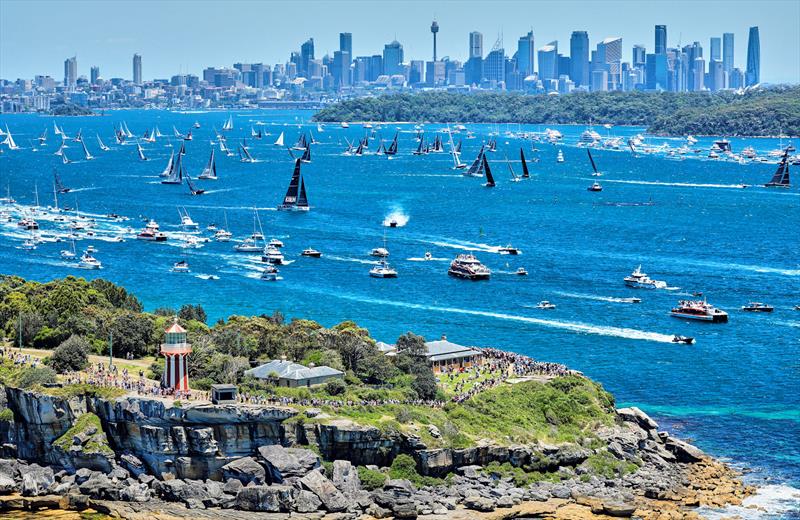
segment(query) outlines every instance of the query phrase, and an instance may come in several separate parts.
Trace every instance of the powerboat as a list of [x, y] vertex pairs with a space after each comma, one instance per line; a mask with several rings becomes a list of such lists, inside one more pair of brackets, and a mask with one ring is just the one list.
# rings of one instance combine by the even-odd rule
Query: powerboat
[[25, 230], [39, 230], [39, 225], [34, 219], [29, 217], [26, 217], [17, 222], [17, 226]]
[[187, 211], [181, 217], [181, 226], [187, 229], [199, 229], [199, 224], [192, 220]]
[[488, 280], [491, 275], [490, 269], [485, 266], [472, 254], [459, 254], [451, 263], [448, 272], [449, 275], [459, 278], [471, 280]]
[[186, 273], [190, 272], [190, 268], [188, 262], [184, 260], [179, 261], [174, 263], [171, 271], [178, 273]]
[[666, 282], [654, 280], [650, 279], [647, 275], [641, 271], [641, 264], [628, 276], [624, 278], [625, 285], [631, 288], [657, 289], [666, 288]]
[[552, 310], [556, 308], [556, 305], [546, 300], [544, 300], [539, 302], [536, 306], [537, 309], [548, 310]]
[[230, 240], [232, 236], [232, 233], [223, 229], [218, 229], [215, 233], [214, 238], [218, 241], [222, 242], [226, 242]]
[[563, 150], [559, 150], [557, 156], [557, 160], [556, 158], [557, 163], [563, 163], [564, 161], [564, 155], [562, 151]]
[[770, 313], [774, 311], [774, 307], [770, 305], [758, 302], [749, 302], [748, 304], [741, 307], [743, 311], [753, 312], [757, 312]]
[[516, 273], [515, 274], [519, 276], [527, 276], [528, 274], [527, 270], [523, 267], [519, 267], [516, 271]]
[[23, 243], [21, 247], [22, 249], [27, 250], [35, 250], [37, 246], [35, 241], [32, 239], [26, 239]]
[[269, 241], [268, 246], [271, 247], [280, 248], [284, 247], [284, 245], [282, 241], [273, 238]]
[[262, 271], [260, 278], [261, 280], [270, 281], [278, 281], [278, 274], [279, 270], [272, 265], [267, 265]]
[[370, 256], [382, 258], [385, 258], [389, 256], [389, 252], [386, 248], [380, 247], [382, 248], [375, 248], [371, 250]]
[[680, 335], [675, 335], [672, 340], [673, 344], [674, 343], [693, 344], [695, 341], [693, 337], [684, 336]]
[[260, 246], [254, 238], [248, 237], [241, 243], [234, 246], [234, 251], [247, 253], [255, 252], [259, 252], [263, 250], [262, 246]]
[[77, 266], [82, 269], [88, 269], [92, 270], [96, 269], [100, 269], [102, 266], [101, 262], [92, 256], [88, 252], [84, 252]]
[[380, 264], [370, 269], [369, 274], [371, 277], [378, 278], [397, 278], [397, 271], [390, 267], [386, 260], [381, 260]]
[[301, 256], [308, 257], [316, 258], [320, 258], [323, 254], [321, 252], [312, 248], [307, 248], [302, 251]]
[[389, 221], [389, 227], [395, 228], [399, 225], [398, 224], [397, 220], [393, 219]]
[[512, 245], [508, 245], [504, 247], [500, 247], [497, 252], [501, 254], [512, 255], [518, 255], [522, 253], [522, 251], [517, 248], [510, 246]]
[[593, 192], [598, 192], [602, 191], [602, 187], [598, 182], [594, 182], [591, 186], [587, 188], [588, 191]]
[[165, 233], [161, 232], [158, 224], [154, 220], [150, 220], [146, 225], [144, 230], [143, 230], [135, 237], [140, 240], [154, 241], [159, 242], [166, 241], [167, 237]]
[[424, 260], [428, 261], [433, 259], [432, 255], [430, 252], [426, 251], [424, 255]]
[[728, 316], [727, 312], [717, 308], [703, 300], [680, 300], [678, 306], [672, 309], [670, 314], [674, 317], [708, 322], [713, 323], [728, 323]]
[[280, 250], [274, 247], [268, 246], [263, 255], [262, 256], [262, 261], [267, 262], [271, 264], [275, 264], [279, 265], [283, 264], [284, 257]]

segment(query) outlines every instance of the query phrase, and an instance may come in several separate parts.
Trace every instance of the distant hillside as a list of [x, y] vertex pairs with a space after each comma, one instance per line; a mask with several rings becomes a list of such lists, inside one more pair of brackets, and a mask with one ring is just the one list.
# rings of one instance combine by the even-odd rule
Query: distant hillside
[[710, 93], [677, 93], [611, 92], [577, 93], [563, 96], [527, 95], [516, 93], [485, 93], [469, 94], [430, 91], [413, 94], [384, 95], [343, 101], [327, 107], [316, 114], [317, 121], [386, 121], [562, 124], [606, 124], [647, 126], [649, 132], [665, 135], [695, 134], [767, 136], [780, 134], [800, 135], [800, 87], [775, 87], [736, 94], [732, 92]]

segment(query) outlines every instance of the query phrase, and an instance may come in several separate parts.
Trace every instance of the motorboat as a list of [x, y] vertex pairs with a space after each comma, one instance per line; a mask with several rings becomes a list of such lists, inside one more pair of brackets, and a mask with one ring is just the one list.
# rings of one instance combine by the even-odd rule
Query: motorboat
[[190, 268], [188, 262], [184, 260], [179, 261], [174, 263], [171, 271], [179, 273], [186, 273], [190, 272]]
[[557, 156], [557, 160], [556, 158], [557, 163], [563, 163], [564, 161], [564, 155], [562, 151], [563, 150], [559, 150]]
[[35, 241], [32, 239], [26, 239], [21, 246], [22, 249], [27, 250], [35, 250], [37, 246]]
[[654, 280], [650, 279], [647, 275], [641, 271], [641, 264], [628, 276], [624, 278], [625, 285], [631, 288], [658, 289], [664, 288], [667, 286], [666, 282]]
[[391, 219], [389, 223], [389, 227], [396, 228], [398, 225], [398, 221], [394, 219]]
[[546, 300], [544, 300], [539, 302], [536, 306], [537, 309], [547, 310], [551, 310], [556, 308], [556, 305]]
[[321, 252], [312, 248], [307, 248], [302, 251], [301, 256], [308, 257], [316, 258], [320, 258], [323, 254]]
[[232, 233], [226, 230], [222, 229], [218, 229], [214, 234], [214, 238], [218, 241], [222, 242], [226, 242], [230, 240], [232, 237]]
[[375, 248], [371, 250], [370, 256], [382, 258], [384, 258], [389, 256], [389, 252], [386, 248], [382, 247], [378, 248]]
[[97, 250], [93, 245], [89, 245], [86, 249], [86, 252], [92, 254], [97, 252]]
[[155, 221], [151, 220], [147, 224], [144, 230], [143, 230], [135, 237], [139, 240], [143, 240], [160, 242], [168, 240], [166, 234], [159, 230], [159, 225]]
[[279, 270], [272, 265], [268, 265], [261, 271], [260, 279], [266, 281], [278, 281], [278, 276]]
[[89, 269], [93, 270], [96, 269], [100, 269], [102, 266], [101, 262], [92, 256], [88, 252], [84, 252], [77, 266], [82, 269]]
[[246, 252], [244, 253], [259, 252], [263, 250], [263, 249], [253, 237], [248, 237], [242, 242], [234, 246], [234, 250], [238, 252]]
[[594, 182], [591, 186], [587, 188], [588, 191], [593, 192], [598, 192], [602, 191], [602, 187], [598, 182]]
[[378, 278], [397, 278], [397, 271], [390, 267], [387, 261], [384, 259], [376, 266], [369, 270], [369, 274], [371, 277]]
[[271, 247], [280, 248], [284, 247], [284, 245], [282, 241], [273, 238], [269, 241], [268, 246]]
[[684, 336], [680, 335], [675, 335], [672, 340], [673, 343], [694, 344], [695, 340], [693, 337]]
[[181, 218], [181, 226], [186, 229], [199, 229], [199, 224], [194, 221], [193, 220], [185, 209], [184, 209], [182, 213], [179, 211]]
[[514, 255], [518, 255], [522, 253], [522, 251], [510, 245], [506, 245], [508, 246], [498, 248], [498, 254]]
[[742, 311], [754, 312], [758, 312], [769, 313], [773, 312], [774, 308], [773, 306], [764, 303], [756, 302], [749, 302], [748, 304], [742, 307]]
[[38, 230], [39, 226], [38, 222], [32, 218], [26, 217], [18, 221], [17, 226], [25, 230]]
[[264, 252], [262, 256], [262, 261], [267, 262], [271, 264], [275, 264], [279, 265], [283, 264], [284, 256], [279, 249], [274, 247], [268, 246]]
[[426, 251], [424, 255], [424, 260], [428, 261], [433, 259], [432, 255], [431, 253]]
[[671, 316], [678, 318], [689, 319], [714, 323], [728, 323], [728, 316], [727, 312], [717, 308], [703, 300], [680, 300], [678, 306], [671, 310]]
[[523, 267], [519, 267], [516, 271], [515, 274], [519, 276], [527, 276], [528, 274], [527, 270]]
[[451, 263], [447, 273], [451, 276], [471, 280], [488, 280], [491, 275], [490, 269], [485, 266], [472, 254], [459, 254]]

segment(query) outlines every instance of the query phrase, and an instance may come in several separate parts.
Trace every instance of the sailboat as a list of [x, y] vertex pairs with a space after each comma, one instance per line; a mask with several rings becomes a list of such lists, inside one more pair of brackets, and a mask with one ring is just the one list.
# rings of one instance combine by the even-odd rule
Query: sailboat
[[46, 126], [44, 130], [40, 135], [38, 139], [40, 145], [45, 145], [48, 129]]
[[179, 132], [175, 126], [173, 125], [174, 136], [179, 139], [184, 139], [185, 136]]
[[398, 150], [398, 133], [396, 132], [392, 142], [389, 147], [385, 149], [385, 154], [391, 156], [396, 155]]
[[360, 157], [363, 156], [364, 146], [364, 140], [360, 141], [358, 146], [354, 152], [353, 151], [353, 155]]
[[170, 159], [171, 167], [168, 176], [161, 181], [162, 184], [181, 184], [183, 178], [182, 155], [179, 153], [173, 164], [172, 159], [172, 155]]
[[420, 138], [419, 141], [418, 148], [414, 151], [412, 153], [413, 155], [417, 155], [418, 156], [427, 153], [427, 149], [424, 143], [424, 139]]
[[518, 182], [522, 180], [521, 177], [517, 176], [513, 169], [511, 162], [509, 161], [507, 157], [506, 156], [506, 160], [507, 166], [511, 175], [511, 181], [514, 182]]
[[789, 170], [788, 156], [789, 150], [785, 150], [782, 158], [778, 165], [778, 168], [770, 181], [763, 186], [767, 187], [791, 188]]
[[292, 148], [294, 150], [302, 151], [305, 150], [308, 144], [307, 141], [305, 134], [301, 134], [298, 139], [298, 140]]
[[193, 140], [192, 131], [191, 129], [190, 129], [183, 139], [186, 141], [190, 141]]
[[19, 146], [14, 142], [11, 132], [10, 132], [8, 127], [6, 124], [6, 136], [5, 140], [1, 143], [0, 144], [5, 144], [7, 145], [9, 150], [18, 150]]
[[495, 187], [495, 182], [493, 177], [485, 154], [483, 154], [482, 161], [483, 167], [487, 182], [483, 185], [486, 187]]
[[171, 174], [173, 168], [174, 162], [174, 149], [173, 149], [167, 165], [163, 171], [159, 174], [159, 177], [169, 177]]
[[300, 161], [304, 163], [310, 163], [311, 161], [311, 156], [310, 145], [308, 145], [305, 149]]
[[62, 182], [57, 172], [53, 169], [54, 179], [54, 185], [57, 193], [62, 193], [60, 194], [68, 193], [72, 188], [65, 187]]
[[530, 177], [527, 162], [525, 158], [523, 149], [521, 146], [520, 151], [520, 159], [521, 161], [523, 174], [522, 175], [522, 179], [529, 179]]
[[468, 170], [463, 174], [466, 176], [471, 176], [478, 177], [483, 176], [483, 158], [485, 154], [485, 148], [486, 147], [482, 146], [476, 158], [473, 162]]
[[247, 149], [240, 145], [239, 147], [239, 151], [240, 161], [243, 162], [252, 163], [256, 162], [255, 160], [250, 154]]
[[229, 115], [229, 117], [227, 121], [223, 124], [222, 129], [224, 131], [229, 131], [233, 130], [233, 126], [232, 115]]
[[233, 234], [227, 229], [229, 229], [227, 217], [227, 213], [225, 210], [224, 215], [225, 228], [217, 229], [215, 233], [215, 239], [221, 242], [225, 242], [229, 241]]
[[196, 187], [188, 173], [186, 171], [185, 175], [188, 187], [190, 191], [191, 195], [201, 195], [205, 193], [205, 189], [199, 188]]
[[314, 137], [313, 132], [309, 130], [310, 139], [309, 142], [311, 144], [318, 144], [318, 142]]
[[283, 147], [284, 145], [284, 132], [281, 132], [279, 136], [275, 142], [274, 145]]
[[185, 142], [181, 142], [181, 147], [178, 154], [182, 156], [186, 154], [185, 146]]
[[85, 160], [92, 160], [95, 158], [89, 152], [84, 140], [80, 140], [81, 144], [82, 144], [85, 158]]
[[590, 150], [587, 147], [587, 152], [590, 162], [592, 166], [593, 170], [592, 176], [602, 176], [602, 173], [599, 172], [594, 161]]
[[63, 136], [64, 134], [63, 130], [58, 127], [55, 121], [53, 121], [54, 130], [54, 134], [57, 135]]
[[72, 161], [67, 158], [66, 152], [62, 150], [61, 154], [62, 158], [62, 163], [64, 164], [68, 164], [72, 162]]
[[301, 167], [301, 160], [297, 158], [291, 180], [285, 196], [282, 203], [276, 209], [283, 211], [309, 211], [309, 207], [303, 178], [300, 171]]
[[98, 144], [99, 146], [102, 151], [107, 151], [111, 149], [103, 143], [99, 135], [100, 134], [97, 134], [97, 138]]
[[125, 121], [123, 121], [122, 125], [124, 129], [125, 136], [128, 138], [132, 138], [135, 136], [134, 135], [127, 126], [127, 125]]
[[148, 160], [144, 154], [143, 150], [140, 144], [141, 143], [137, 143], [137, 150], [139, 157], [140, 160], [142, 161], [146, 161]]
[[451, 151], [451, 155], [453, 159], [454, 165], [453, 169], [462, 169], [466, 168], [466, 163], [462, 163], [460, 159], [460, 152], [454, 145], [452, 135], [450, 131], [448, 125], [448, 131], [449, 143]]
[[59, 156], [63, 154], [63, 151], [66, 146], [65, 142], [62, 139], [62, 142], [60, 146], [54, 154]]
[[82, 129], [79, 129], [79, 130], [76, 135], [73, 139], [73, 141], [78, 142], [82, 142], [83, 138], [82, 133]]
[[220, 139], [219, 142], [220, 151], [226, 155], [226, 156], [230, 157], [234, 155], [227, 146], [225, 140]]
[[217, 175], [215, 157], [214, 149], [212, 148], [209, 160], [206, 166], [201, 173], [198, 178], [204, 180], [217, 180]]
[[158, 127], [159, 126], [156, 126], [154, 132], [154, 136], [157, 137], [163, 137], [163, 135], [160, 131]]

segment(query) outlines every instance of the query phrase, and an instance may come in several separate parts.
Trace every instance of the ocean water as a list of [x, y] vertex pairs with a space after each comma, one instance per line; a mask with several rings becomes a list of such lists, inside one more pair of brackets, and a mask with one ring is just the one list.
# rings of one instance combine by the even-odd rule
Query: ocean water
[[[44, 242], [34, 252], [18, 249], [27, 235], [12, 222], [0, 224], [0, 272], [41, 280], [72, 275], [107, 278], [133, 291], [149, 309], [197, 302], [207, 310], [211, 322], [227, 315], [281, 312], [331, 325], [349, 318], [368, 328], [375, 338], [389, 343], [407, 331], [470, 345], [498, 347], [569, 365], [602, 382], [622, 405], [638, 405], [668, 429], [748, 471], [748, 480], [769, 486], [759, 499], [770, 519], [800, 514], [800, 467], [800, 312], [792, 309], [800, 303], [800, 181], [788, 191], [761, 188], [775, 170], [775, 164], [741, 164], [700, 159], [670, 160], [661, 154], [633, 156], [628, 150], [592, 152], [603, 177], [593, 178], [585, 150], [575, 146], [583, 126], [560, 126], [564, 143], [554, 146], [507, 137], [501, 124], [497, 152], [487, 154], [498, 185], [491, 190], [453, 170], [449, 154], [411, 155], [416, 145], [413, 125], [387, 124], [378, 133], [388, 142], [399, 129], [400, 153], [396, 156], [342, 157], [346, 143], [364, 136], [362, 125], [325, 125], [322, 133], [309, 121], [312, 112], [290, 111], [235, 112], [227, 144], [233, 151], [244, 136], [257, 163], [245, 163], [217, 152], [218, 181], [196, 181], [209, 191], [193, 198], [186, 187], [158, 183], [175, 137], [142, 144], [149, 161], [138, 161], [136, 146], [114, 144], [113, 127], [124, 120], [136, 135], [155, 125], [167, 136], [201, 122], [186, 148], [185, 167], [196, 178], [208, 158], [214, 133], [230, 114], [223, 112], [118, 111], [95, 117], [57, 119], [71, 137], [81, 128], [95, 160], [85, 161], [79, 143], [70, 142], [66, 152], [73, 164], [61, 164], [50, 116], [0, 115], [0, 127], [8, 126], [21, 149], [0, 154], [0, 194], [8, 188], [19, 205], [33, 206], [36, 187], [41, 206], [53, 204], [53, 169], [73, 191], [58, 198], [60, 203], [97, 217], [97, 239], [77, 241], [78, 252], [92, 243], [104, 269], [83, 272], [58, 256], [68, 243]], [[266, 238], [280, 238], [289, 264], [280, 268], [280, 282], [261, 282], [259, 256], [233, 252], [234, 243], [211, 242], [198, 249], [180, 248], [179, 208], [185, 208], [200, 225], [198, 236], [212, 236], [208, 223], [227, 224], [238, 241], [253, 232], [255, 207]], [[312, 210], [302, 215], [274, 211], [288, 186], [293, 164], [288, 151], [272, 144], [282, 130], [288, 146], [309, 129], [314, 133], [313, 162], [302, 167]], [[729, 324], [688, 323], [667, 315], [672, 305], [698, 291], [731, 315]], [[460, 252], [472, 252], [494, 272], [489, 282], [468, 282], [447, 277], [448, 262]], [[370, 279], [371, 249], [385, 245], [400, 276], [393, 280]], [[653, 278], [666, 281], [669, 289], [653, 291], [626, 289], [622, 279], [640, 264]], [[144, 217], [156, 219], [171, 238], [164, 245], [139, 241], [125, 228], [142, 229]], [[463, 139], [463, 161], [470, 162], [494, 126], [467, 125], [477, 138]], [[750, 145], [762, 154], [779, 147], [778, 139], [731, 139], [735, 153]], [[519, 148], [524, 147], [533, 179], [511, 183], [506, 157], [519, 175]], [[41, 211], [38, 217], [44, 238], [68, 232]], [[773, 314], [749, 314], [738, 309], [753, 299], [775, 305]], [[626, 137], [645, 132], [640, 128], [597, 129], [601, 133]], [[697, 337], [695, 346], [675, 345], [670, 340], [675, 333]], [[648, 144], [680, 147], [682, 140], [648, 137]], [[191, 264], [192, 273], [172, 273], [172, 264], [183, 258]], [[510, 243], [522, 250], [522, 256], [499, 255], [497, 248]], [[250, 140], [250, 127], [260, 121], [267, 137]], [[306, 246], [322, 251], [320, 260], [298, 256]], [[558, 306], [552, 311], [536, 310], [536, 303], [547, 298]], [[49, 128], [47, 146], [32, 145], [45, 127]], [[121, 223], [102, 217], [113, 212], [132, 219]], [[596, 179], [605, 187], [599, 194], [585, 189]], [[112, 150], [103, 153], [97, 145], [96, 132]], [[707, 150], [713, 139], [703, 137], [695, 147]], [[397, 219], [401, 227], [385, 228], [386, 217]], [[444, 125], [424, 125], [429, 137]], [[512, 274], [521, 265], [530, 273], [526, 278]], [[653, 206], [620, 206], [612, 204], [649, 202]], [[521, 126], [523, 131], [543, 131], [545, 126]], [[636, 296], [643, 299], [638, 305], [619, 300]], [[555, 162], [560, 148], [566, 162]], [[423, 262], [425, 251], [435, 259]], [[110, 241], [123, 234], [126, 242]]]

